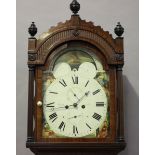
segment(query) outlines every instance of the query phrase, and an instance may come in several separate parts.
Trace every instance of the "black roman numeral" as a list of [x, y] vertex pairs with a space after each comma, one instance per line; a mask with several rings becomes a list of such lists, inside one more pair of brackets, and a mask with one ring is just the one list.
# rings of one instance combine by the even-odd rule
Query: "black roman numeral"
[[58, 82], [61, 84], [62, 84], [62, 86], [66, 87], [67, 85], [65, 81], [64, 80], [63, 78], [62, 80]]
[[86, 123], [86, 126], [90, 129], [92, 128]]
[[76, 76], [74, 77], [72, 77], [73, 82], [74, 84], [78, 84], [78, 77]]
[[57, 114], [55, 113], [54, 113], [49, 116], [50, 120], [52, 120], [53, 123], [57, 118]]
[[53, 103], [46, 104], [46, 107], [54, 107], [54, 105], [52, 105], [56, 102], [51, 102]]
[[62, 128], [63, 132], [65, 128], [65, 123], [62, 121], [59, 127], [60, 131]]
[[99, 88], [98, 90], [94, 91], [93, 94], [94, 95], [95, 95], [101, 91]]
[[98, 113], [94, 113], [92, 117], [97, 120], [99, 121], [101, 119], [101, 115], [97, 114]]
[[56, 92], [48, 92], [54, 94], [59, 94]]
[[96, 102], [96, 106], [99, 107], [104, 106], [104, 102]]
[[89, 80], [88, 80], [85, 86], [86, 88], [89, 82]]
[[73, 132], [75, 135], [75, 137], [77, 133], [78, 135], [78, 130], [76, 126], [73, 126]]
[[96, 138], [99, 134], [99, 128], [97, 128], [96, 131]]

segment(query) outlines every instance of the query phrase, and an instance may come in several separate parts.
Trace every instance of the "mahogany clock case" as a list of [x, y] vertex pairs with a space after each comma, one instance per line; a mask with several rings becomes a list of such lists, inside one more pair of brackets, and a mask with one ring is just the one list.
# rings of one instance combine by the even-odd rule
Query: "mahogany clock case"
[[[87, 22], [75, 14], [70, 17], [72, 18], [64, 23], [60, 23], [55, 27], [50, 28], [48, 32], [37, 39], [34, 36], [37, 32], [37, 28], [33, 22], [29, 30], [32, 37], [29, 38], [28, 55], [29, 78], [28, 111], [28, 118], [27, 139], [26, 146], [31, 149], [34, 153], [38, 155], [59, 154], [73, 154], [76, 152], [82, 154], [94, 154], [115, 155], [119, 152], [125, 148], [124, 129], [123, 92], [122, 69], [124, 64], [124, 60], [123, 37], [121, 37], [124, 31], [119, 22], [115, 30], [115, 32], [118, 36], [115, 40], [110, 33], [103, 30], [100, 26], [96, 26], [91, 22]], [[90, 53], [92, 52], [96, 54], [100, 59], [106, 71], [109, 75], [109, 84], [108, 88], [110, 93], [109, 107], [110, 117], [110, 124], [108, 136], [105, 138], [88, 138], [90, 139], [82, 138], [43, 138], [42, 133], [43, 125], [42, 127], [43, 114], [43, 110], [41, 106], [37, 106], [37, 102], [43, 100], [42, 87], [42, 80], [43, 72], [51, 65], [53, 68], [56, 60], [64, 53], [65, 49], [71, 49], [69, 48], [76, 49], [82, 48], [86, 52]]]

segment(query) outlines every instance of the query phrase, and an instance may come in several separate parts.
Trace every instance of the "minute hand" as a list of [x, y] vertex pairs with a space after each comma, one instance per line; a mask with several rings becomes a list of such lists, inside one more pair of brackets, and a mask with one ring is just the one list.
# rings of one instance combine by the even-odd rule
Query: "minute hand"
[[79, 104], [85, 97], [89, 95], [90, 92], [89, 91], [85, 93], [84, 96], [82, 96], [75, 104], [74, 102], [74, 106], [80, 105]]

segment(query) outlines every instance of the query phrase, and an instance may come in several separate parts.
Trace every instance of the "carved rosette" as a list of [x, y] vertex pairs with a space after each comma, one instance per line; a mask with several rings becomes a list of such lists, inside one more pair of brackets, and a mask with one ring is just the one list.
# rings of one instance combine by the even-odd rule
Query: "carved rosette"
[[74, 34], [72, 35], [76, 37], [79, 36], [80, 32], [78, 29], [74, 29], [76, 30], [73, 30], [72, 34]]
[[124, 61], [124, 54], [117, 54], [119, 53], [115, 54], [115, 57], [116, 61]]
[[28, 56], [28, 61], [35, 61], [37, 59], [37, 55], [33, 53], [29, 53]]

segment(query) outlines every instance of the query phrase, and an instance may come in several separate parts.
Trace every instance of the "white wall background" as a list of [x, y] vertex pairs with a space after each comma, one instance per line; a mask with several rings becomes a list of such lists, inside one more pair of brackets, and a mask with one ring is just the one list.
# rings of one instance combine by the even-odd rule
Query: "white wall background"
[[[97, 25], [101, 25], [105, 31], [110, 31], [115, 37], [113, 30], [117, 22], [120, 21], [125, 30], [124, 36], [125, 50], [124, 80], [125, 112], [125, 135], [127, 143], [127, 148], [119, 155], [138, 155], [139, 153], [139, 94], [139, 52], [139, 4], [138, 0], [78, 0], [81, 5], [81, 9], [79, 13], [82, 19], [86, 19], [88, 21], [93, 21]], [[29, 37], [27, 29], [30, 25], [32, 21], [35, 21], [38, 28], [38, 35], [42, 33], [47, 31], [50, 27], [56, 25], [59, 21], [64, 21], [70, 18], [71, 13], [69, 9], [69, 5], [72, 0], [17, 0], [17, 155], [34, 155], [25, 147], [27, 128], [27, 109], [28, 79], [27, 56], [27, 38]]]

